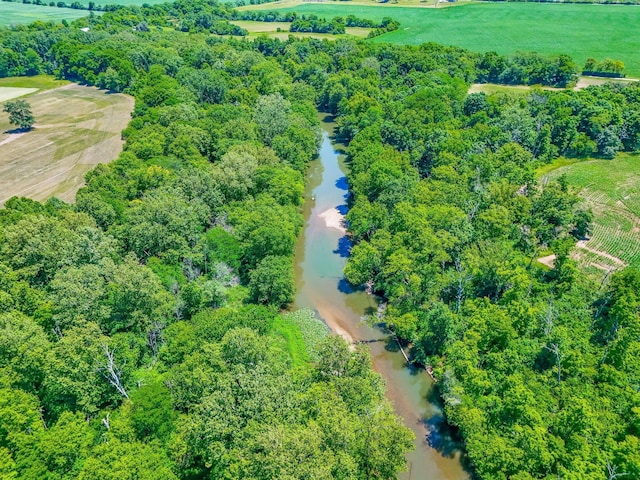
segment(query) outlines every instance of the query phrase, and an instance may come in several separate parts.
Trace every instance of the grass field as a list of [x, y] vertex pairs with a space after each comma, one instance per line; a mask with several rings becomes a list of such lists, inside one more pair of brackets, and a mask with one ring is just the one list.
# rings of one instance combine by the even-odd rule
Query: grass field
[[418, 44], [429, 41], [462, 47], [481, 52], [494, 50], [502, 54], [512, 54], [518, 51], [535, 51], [545, 55], [570, 54], [581, 67], [588, 56], [598, 59], [610, 58], [622, 60], [626, 66], [625, 72], [631, 76], [640, 76], [640, 8], [635, 6], [533, 3], [477, 3], [461, 5], [455, 8], [422, 8], [382, 6], [363, 6], [332, 2], [308, 4], [288, 2], [281, 4], [267, 4], [259, 7], [273, 9], [284, 6], [284, 10], [327, 17], [352, 15], [377, 20], [389, 15], [401, 23], [400, 29], [375, 38], [373, 42], [388, 42], [402, 44]]
[[11, 99], [30, 95], [40, 91], [59, 87], [69, 83], [67, 80], [58, 80], [49, 75], [40, 75], [29, 77], [9, 77], [0, 79], [0, 103]]
[[0, 26], [8, 26], [22, 24], [28, 24], [38, 20], [58, 22], [65, 20], [71, 21], [88, 15], [89, 11], [66, 8], [62, 8], [10, 2], [0, 2]]
[[46, 90], [66, 85], [70, 83], [69, 81], [57, 79], [53, 76], [49, 75], [37, 75], [28, 77], [25, 76], [21, 77], [12, 77], [0, 78], [0, 87], [25, 88], [29, 89]]
[[25, 133], [10, 133], [13, 127], [8, 123], [6, 114], [0, 114], [0, 186], [0, 207], [12, 196], [25, 196], [39, 200], [43, 200], [51, 196], [56, 196], [66, 201], [73, 201], [77, 190], [84, 183], [84, 175], [97, 164], [108, 162], [116, 158], [122, 148], [121, 131], [127, 126], [133, 106], [133, 98], [120, 94], [108, 94], [95, 88], [71, 84], [61, 87], [36, 93], [28, 98], [36, 120], [35, 129]]
[[[381, 4], [380, 0], [348, 0], [348, 6], [360, 6], [369, 7], [382, 6], [386, 9], [391, 8], [413, 7], [426, 8], [436, 8], [436, 0], [393, 0], [383, 5]], [[247, 5], [237, 8], [240, 10], [269, 10], [293, 7], [301, 5], [312, 0], [276, 0], [278, 1], [254, 5]], [[470, 3], [474, 3], [478, 0], [459, 0], [455, 2], [438, 2], [437, 8], [442, 8], [455, 7]], [[343, 5], [345, 0], [324, 0], [334, 4]]]
[[602, 270], [621, 267], [626, 264], [640, 267], [640, 156], [626, 154], [622, 154], [612, 160], [602, 160], [598, 159], [579, 161], [560, 160], [538, 172], [539, 176], [554, 178], [566, 173], [569, 184], [579, 190], [579, 194], [594, 213], [594, 222], [592, 236], [588, 241], [579, 243], [575, 253], [576, 258], [585, 266], [597, 267]]

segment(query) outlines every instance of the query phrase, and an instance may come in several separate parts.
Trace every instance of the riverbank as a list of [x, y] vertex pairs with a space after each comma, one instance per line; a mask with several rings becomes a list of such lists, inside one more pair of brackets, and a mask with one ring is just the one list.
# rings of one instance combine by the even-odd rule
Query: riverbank
[[344, 222], [344, 215], [347, 209], [348, 186], [346, 175], [348, 168], [332, 144], [330, 136], [335, 124], [323, 122], [323, 141], [318, 159], [313, 161], [309, 168], [304, 210], [306, 224], [296, 247], [296, 275], [297, 293], [294, 308], [308, 307], [315, 310], [332, 331], [352, 343], [359, 342], [369, 345], [374, 368], [385, 380], [387, 397], [393, 405], [396, 412], [416, 435], [415, 450], [407, 454], [408, 470], [398, 478], [405, 480], [463, 480], [469, 478], [461, 463], [462, 452], [459, 444], [452, 440], [436, 395], [432, 390], [432, 381], [424, 370], [409, 368], [393, 337], [381, 328], [373, 328], [362, 321], [363, 316], [376, 314], [378, 304], [375, 297], [352, 287], [344, 280], [343, 271], [350, 250], [350, 246]]

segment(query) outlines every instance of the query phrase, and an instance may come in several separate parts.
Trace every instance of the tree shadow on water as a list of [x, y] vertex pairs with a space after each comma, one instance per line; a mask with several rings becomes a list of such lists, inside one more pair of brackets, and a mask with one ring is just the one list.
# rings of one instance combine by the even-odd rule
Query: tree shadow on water
[[472, 466], [463, 446], [463, 440], [458, 429], [448, 424], [443, 412], [444, 406], [436, 385], [428, 391], [427, 401], [437, 410], [434, 414], [427, 418], [423, 418], [421, 421], [427, 431], [425, 438], [426, 443], [432, 448], [439, 452], [443, 457], [452, 458], [458, 457], [463, 469], [468, 473], [472, 473]]
[[344, 204], [343, 204], [335, 207], [338, 212], [342, 215], [346, 215], [348, 213], [349, 209], [348, 205]]
[[334, 115], [333, 115], [329, 113], [325, 113], [325, 116], [319, 121], [326, 123], [330, 123], [334, 121], [335, 119]]
[[348, 182], [348, 181], [346, 176], [344, 176], [335, 181], [335, 186], [339, 189], [347, 191], [349, 187]]
[[339, 238], [337, 248], [333, 252], [334, 254], [338, 254], [340, 257], [347, 258], [349, 257], [352, 246], [349, 237], [345, 235], [345, 236]]
[[342, 293], [346, 294], [350, 294], [358, 290], [357, 289], [357, 288], [352, 285], [343, 277], [338, 282], [338, 290]]

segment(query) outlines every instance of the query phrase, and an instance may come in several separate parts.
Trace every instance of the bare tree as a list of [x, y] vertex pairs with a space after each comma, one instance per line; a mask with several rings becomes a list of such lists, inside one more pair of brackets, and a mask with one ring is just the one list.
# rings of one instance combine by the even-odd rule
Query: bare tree
[[560, 348], [558, 343], [553, 343], [549, 345], [544, 347], [546, 349], [554, 354], [556, 358], [557, 368], [557, 376], [558, 384], [560, 384], [561, 380], [561, 366], [562, 356], [560, 352]]
[[154, 361], [157, 357], [159, 349], [163, 342], [163, 330], [164, 326], [161, 322], [155, 321], [152, 325], [150, 329], [147, 333], [147, 345], [151, 350], [153, 355]]
[[613, 465], [612, 466], [608, 459], [606, 464], [608, 476], [608, 480], [615, 480], [616, 478], [629, 475], [629, 473], [617, 473], [616, 471], [618, 467]]
[[98, 369], [102, 374], [118, 391], [124, 397], [128, 399], [129, 397], [122, 382], [122, 370], [116, 365], [114, 357], [114, 352], [109, 349], [108, 345], [102, 344], [103, 350], [105, 357], [105, 362], [99, 365]]
[[102, 422], [108, 431], [110, 428], [110, 423], [109, 414], [107, 413], [106, 417], [102, 418]]
[[551, 335], [553, 328], [553, 324], [555, 313], [553, 307], [553, 300], [551, 297], [549, 300], [549, 305], [545, 315], [544, 322], [544, 333], [547, 338]]
[[472, 222], [477, 213], [480, 206], [480, 202], [478, 201], [473, 202], [468, 200], [467, 201], [465, 206], [468, 211], [467, 212], [467, 221]]
[[57, 340], [63, 339], [62, 338], [63, 336], [62, 331], [58, 323], [56, 321], [56, 323], [52, 329], [52, 331], [57, 338]]
[[471, 279], [471, 275], [465, 274], [459, 256], [455, 260], [455, 268], [458, 274], [457, 282], [456, 305], [456, 313], [460, 313], [461, 305], [464, 299], [464, 291], [466, 283]]

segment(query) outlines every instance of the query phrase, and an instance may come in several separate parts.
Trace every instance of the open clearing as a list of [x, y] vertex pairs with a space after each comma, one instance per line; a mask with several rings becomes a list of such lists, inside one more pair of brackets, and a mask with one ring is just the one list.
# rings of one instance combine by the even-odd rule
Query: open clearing
[[553, 178], [566, 174], [569, 185], [577, 188], [586, 205], [590, 207], [594, 214], [593, 232], [590, 240], [579, 242], [573, 256], [585, 267], [595, 267], [601, 270], [619, 269], [625, 265], [640, 266], [640, 155], [621, 154], [613, 160], [594, 159], [569, 163], [560, 161], [558, 168], [551, 170], [547, 167], [544, 175]]
[[371, 41], [415, 45], [431, 41], [446, 45], [453, 45], [480, 52], [495, 51], [501, 54], [510, 55], [518, 51], [534, 51], [546, 55], [569, 54], [581, 67], [589, 56], [601, 60], [609, 58], [622, 60], [626, 66], [625, 72], [631, 76], [640, 76], [640, 10], [637, 6], [576, 4], [524, 3], [507, 2], [491, 3], [470, 3], [451, 8], [422, 8], [385, 5], [367, 7], [331, 2], [303, 4], [299, 3], [267, 4], [259, 7], [273, 9], [282, 8], [302, 14], [313, 14], [327, 18], [351, 15], [377, 20], [389, 15], [401, 23], [399, 30], [377, 37]]
[[482, 92], [489, 95], [499, 93], [520, 93], [525, 94], [529, 93], [536, 88], [540, 88], [543, 90], [557, 91], [558, 90], [563, 90], [559, 88], [550, 87], [519, 85], [505, 85], [489, 83], [479, 84], [481, 83], [471, 84], [468, 90], [469, 94]]
[[36, 92], [39, 89], [35, 88], [29, 88], [7, 87], [0, 87], [0, 102], [3, 102], [12, 99], [16, 98]]
[[35, 75], [37, 76], [23, 77], [10, 77], [0, 78], [0, 87], [27, 88], [39, 90], [47, 90], [70, 84], [70, 81], [57, 79], [51, 75]]
[[[289, 32], [291, 23], [287, 22], [271, 22], [249, 21], [232, 21], [229, 22], [247, 30], [250, 38], [255, 36], [266, 35], [272, 38], [277, 38], [285, 41], [289, 35], [297, 37], [306, 37], [322, 39], [335, 39], [343, 35], [326, 34], [306, 32]], [[372, 29], [366, 28], [349, 27], [345, 29], [345, 34], [361, 38], [365, 38]]]
[[121, 131], [127, 126], [134, 103], [133, 98], [120, 94], [108, 94], [95, 88], [71, 84], [32, 95], [29, 99], [36, 120], [35, 129], [25, 133], [8, 133], [12, 128], [5, 114], [0, 115], [0, 183], [0, 207], [12, 196], [24, 196], [38, 200], [54, 196], [67, 201], [74, 201], [76, 191], [84, 184], [84, 175], [97, 164], [111, 161], [117, 157], [122, 148]]
[[[559, 91], [564, 89], [537, 85], [533, 86], [521, 85], [506, 85], [490, 83], [483, 84], [477, 83], [471, 85], [468, 91], [469, 94], [482, 92], [486, 94], [505, 93], [528, 93], [535, 89], [541, 88], [542, 90]], [[621, 78], [610, 78], [587, 76], [579, 76], [576, 84], [572, 90], [580, 90], [592, 86], [600, 86], [608, 83], [612, 83], [626, 85], [633, 82], [637, 82], [639, 79]]]
[[[66, 8], [62, 8], [39, 5], [27, 4], [1, 1], [0, 4], [0, 26], [8, 26], [22, 24], [28, 24], [38, 20], [58, 22], [65, 20], [71, 21], [89, 15], [89, 11]], [[102, 12], [95, 12], [99, 14]]]

